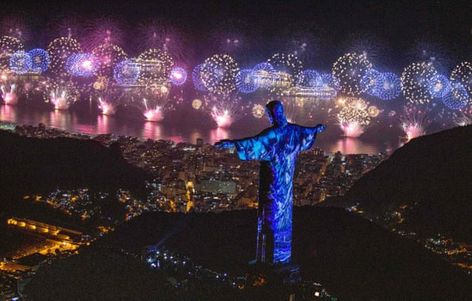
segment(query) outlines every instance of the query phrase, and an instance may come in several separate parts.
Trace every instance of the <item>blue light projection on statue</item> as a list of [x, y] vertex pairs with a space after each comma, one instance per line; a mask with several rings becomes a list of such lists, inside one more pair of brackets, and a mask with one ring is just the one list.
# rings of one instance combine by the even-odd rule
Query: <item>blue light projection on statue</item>
[[291, 259], [292, 239], [292, 210], [293, 204], [292, 199], [293, 181], [296, 158], [299, 152], [307, 150], [313, 146], [317, 134], [325, 130], [325, 126], [320, 124], [314, 127], [305, 127], [287, 122], [281, 101], [271, 101], [266, 106], [266, 110], [273, 125], [255, 136], [237, 140], [221, 140], [214, 145], [221, 149], [235, 148], [241, 160], [260, 160], [259, 196], [256, 262], [270, 264], [281, 264], [290, 263]]

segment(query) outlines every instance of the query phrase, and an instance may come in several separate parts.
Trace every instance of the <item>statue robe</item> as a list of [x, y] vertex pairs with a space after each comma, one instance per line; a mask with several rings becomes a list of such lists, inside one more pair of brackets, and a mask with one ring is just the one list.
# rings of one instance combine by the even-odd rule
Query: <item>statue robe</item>
[[312, 147], [316, 138], [317, 129], [313, 127], [305, 127], [294, 124], [288, 123], [283, 126], [274, 126], [266, 129], [256, 136], [233, 141], [240, 160], [261, 160], [260, 166], [257, 243], [256, 261], [260, 263], [273, 264], [282, 264], [291, 262], [293, 191], [293, 180], [297, 154]]

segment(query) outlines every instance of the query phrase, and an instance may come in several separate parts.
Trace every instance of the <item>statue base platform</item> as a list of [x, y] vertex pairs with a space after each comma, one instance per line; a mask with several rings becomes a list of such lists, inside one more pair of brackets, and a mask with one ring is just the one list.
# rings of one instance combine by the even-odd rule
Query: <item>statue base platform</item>
[[295, 285], [301, 282], [300, 267], [296, 264], [293, 263], [277, 265], [271, 265], [259, 263], [250, 263], [250, 270], [249, 275], [253, 277], [257, 282], [257, 279], [269, 285], [283, 285], [288, 286]]

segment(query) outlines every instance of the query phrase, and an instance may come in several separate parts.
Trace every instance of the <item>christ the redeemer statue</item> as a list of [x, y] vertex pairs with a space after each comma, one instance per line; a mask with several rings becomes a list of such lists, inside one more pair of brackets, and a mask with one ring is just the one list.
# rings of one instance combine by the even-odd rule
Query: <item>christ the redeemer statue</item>
[[235, 148], [240, 160], [260, 160], [260, 165], [258, 219], [256, 262], [270, 265], [291, 263], [292, 227], [292, 192], [296, 158], [299, 152], [307, 150], [313, 146], [317, 134], [325, 130], [325, 126], [320, 124], [314, 127], [306, 127], [290, 123], [286, 119], [281, 101], [271, 101], [265, 107], [272, 125], [255, 136], [237, 140], [221, 140], [214, 145], [221, 149]]

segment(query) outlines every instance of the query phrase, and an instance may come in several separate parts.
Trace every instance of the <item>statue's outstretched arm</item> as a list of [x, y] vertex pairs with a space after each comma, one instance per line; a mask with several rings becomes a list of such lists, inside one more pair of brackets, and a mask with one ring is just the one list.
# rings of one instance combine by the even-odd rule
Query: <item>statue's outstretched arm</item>
[[322, 124], [319, 124], [313, 127], [306, 127], [300, 126], [301, 131], [299, 136], [301, 140], [299, 141], [301, 142], [300, 147], [300, 151], [305, 151], [311, 148], [313, 145], [316, 139], [318, 133], [322, 133], [326, 128], [326, 126]]
[[259, 135], [244, 138], [240, 139], [231, 140], [229, 139], [224, 139], [217, 142], [213, 145], [219, 149], [228, 149], [236, 147], [236, 143], [243, 143], [246, 141], [253, 141], [258, 140], [267, 135], [270, 129], [271, 128], [263, 130], [261, 133], [257, 134]]
[[273, 144], [272, 141], [276, 139], [272, 130], [269, 128], [259, 134], [255, 136], [241, 139], [233, 140], [222, 140], [216, 143], [215, 146], [220, 149], [224, 149], [235, 148], [238, 155], [241, 160], [266, 160], [270, 158]]
[[310, 129], [316, 133], [321, 133], [325, 131], [326, 129], [326, 125], [322, 124], [319, 124], [313, 127], [309, 127]]

